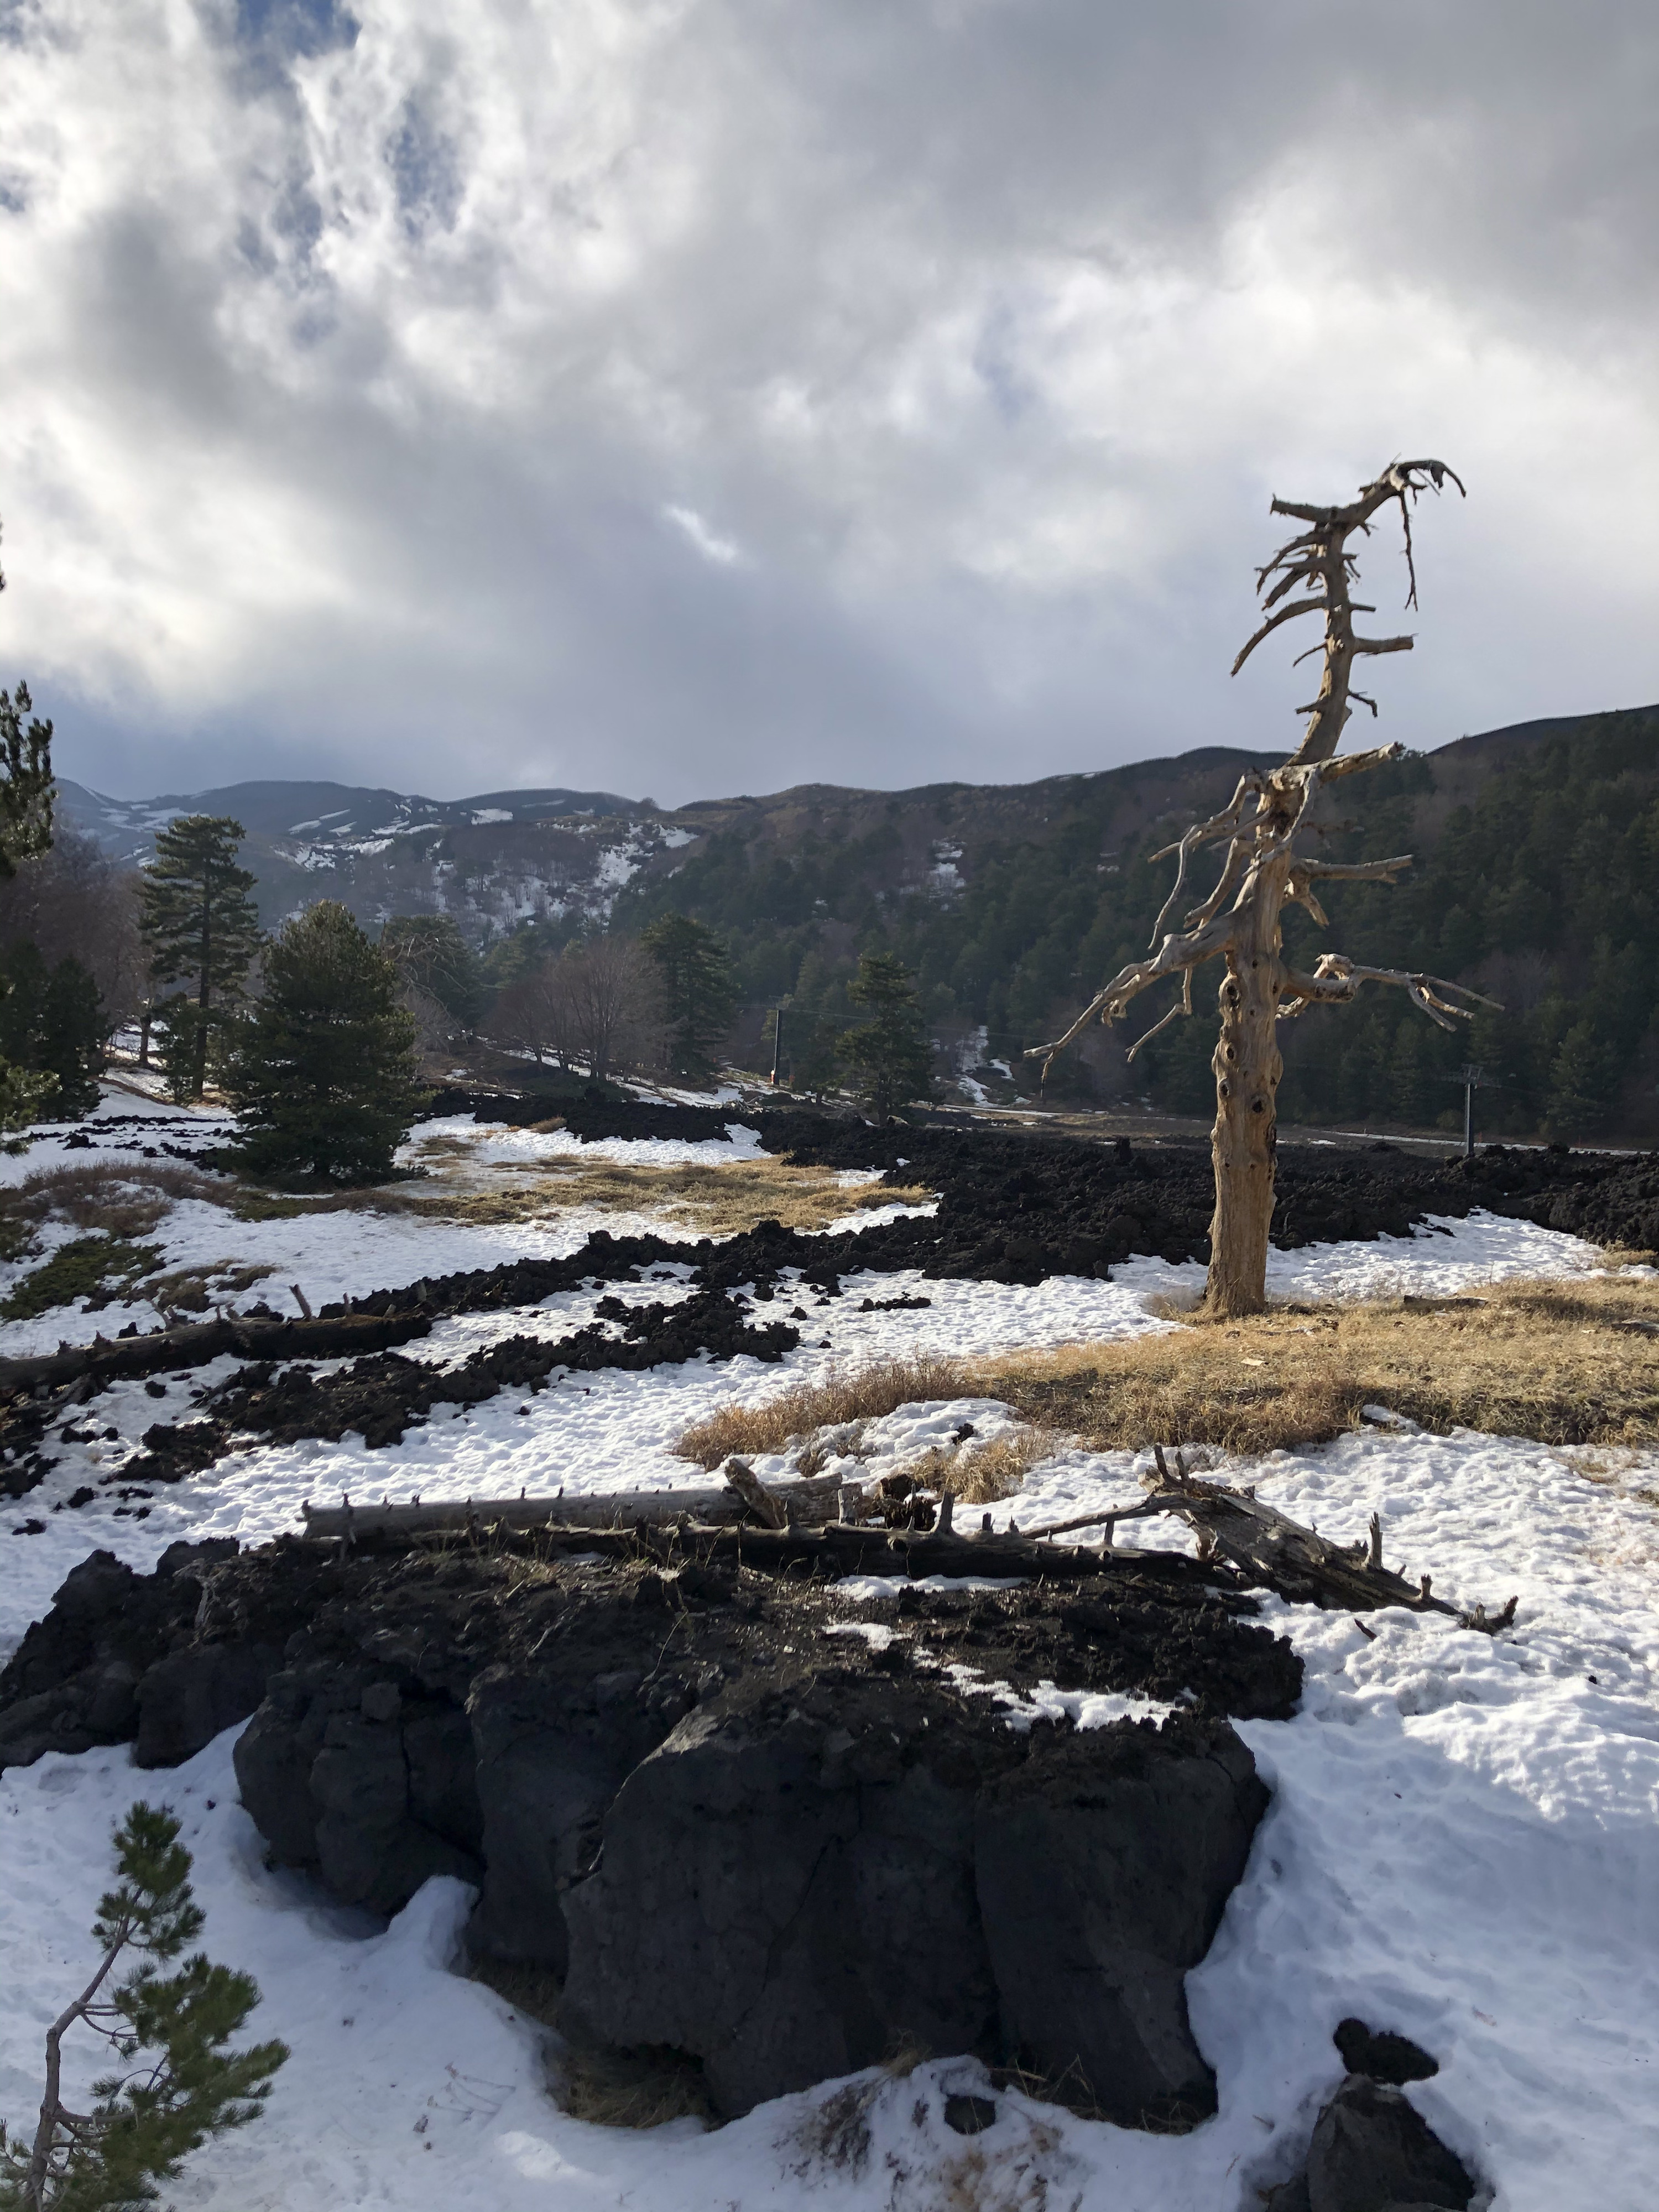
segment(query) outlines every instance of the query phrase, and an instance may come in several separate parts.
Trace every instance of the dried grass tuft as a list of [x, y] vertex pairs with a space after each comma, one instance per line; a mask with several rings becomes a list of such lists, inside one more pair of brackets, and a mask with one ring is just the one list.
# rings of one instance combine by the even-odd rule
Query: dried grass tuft
[[[781, 1452], [798, 1438], [814, 1438], [818, 1431], [881, 1418], [905, 1404], [976, 1395], [963, 1362], [924, 1353], [912, 1358], [874, 1361], [856, 1368], [835, 1368], [820, 1381], [801, 1383], [753, 1407], [731, 1401], [684, 1432], [673, 1448], [677, 1454], [712, 1471], [734, 1453], [745, 1455]], [[854, 1450], [834, 1455], [826, 1450], [809, 1469], [802, 1457], [801, 1472], [818, 1472], [831, 1455], [857, 1455]]]
[[599, 2051], [571, 2046], [560, 2055], [551, 2084], [560, 2106], [574, 2118], [604, 2127], [647, 2130], [678, 2118], [693, 2118], [711, 2127], [717, 2119], [699, 2062], [679, 2051], [656, 2048], [631, 2052]]
[[949, 1446], [937, 1446], [893, 1471], [906, 1474], [924, 1489], [936, 1492], [948, 1491], [966, 1504], [988, 1504], [1017, 1494], [1030, 1468], [1063, 1447], [1066, 1440], [1048, 1428], [1026, 1426], [990, 1439]]
[[1243, 1322], [1191, 1324], [1121, 1342], [1087, 1344], [969, 1362], [925, 1357], [847, 1370], [756, 1404], [724, 1406], [680, 1438], [676, 1450], [712, 1469], [732, 1453], [781, 1452], [797, 1438], [811, 1439], [800, 1463], [822, 1449], [817, 1432], [920, 1401], [975, 1395], [1001, 1400], [1030, 1425], [1014, 1436], [930, 1462], [928, 1470], [970, 1503], [1012, 1494], [1026, 1468], [1072, 1437], [1095, 1449], [1139, 1449], [1153, 1440], [1207, 1446], [1244, 1457], [1322, 1443], [1358, 1426], [1364, 1406], [1377, 1403], [1432, 1431], [1463, 1427], [1558, 1444], [1641, 1444], [1659, 1437], [1659, 1279], [1633, 1274], [1499, 1282], [1475, 1293], [1282, 1308]]
[[59, 1218], [83, 1230], [100, 1231], [118, 1238], [132, 1238], [153, 1230], [175, 1203], [185, 1199], [224, 1204], [229, 1185], [182, 1164], [133, 1162], [63, 1165], [37, 1171], [0, 1195], [0, 1218], [14, 1224], [40, 1224]]

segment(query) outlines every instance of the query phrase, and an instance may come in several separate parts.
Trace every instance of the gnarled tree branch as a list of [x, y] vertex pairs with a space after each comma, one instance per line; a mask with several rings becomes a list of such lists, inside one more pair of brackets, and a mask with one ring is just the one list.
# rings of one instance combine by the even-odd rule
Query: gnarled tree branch
[[1498, 1003], [1466, 987], [1445, 979], [1413, 971], [1395, 970], [1358, 965], [1339, 953], [1322, 955], [1311, 976], [1287, 970], [1280, 1018], [1292, 1018], [1310, 1005], [1351, 1003], [1364, 982], [1377, 982], [1403, 988], [1413, 1001], [1443, 1029], [1452, 1030], [1456, 1019], [1471, 1020], [1476, 1006], [1501, 1012]]

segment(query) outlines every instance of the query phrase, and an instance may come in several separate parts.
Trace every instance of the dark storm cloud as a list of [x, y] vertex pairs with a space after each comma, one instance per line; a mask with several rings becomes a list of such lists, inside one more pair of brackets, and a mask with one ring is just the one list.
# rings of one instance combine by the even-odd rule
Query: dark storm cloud
[[[1385, 672], [1387, 732], [1424, 744], [1500, 720], [1652, 697], [1659, 441], [1650, 388], [1659, 35], [1645, 7], [1502, 4], [1103, 6], [1098, 0], [840, 0], [832, 9], [704, 0], [675, 7], [225, 0], [184, 17], [154, 1], [38, 0], [11, 13], [1, 101], [0, 282], [30, 309], [0, 330], [0, 502], [10, 556], [0, 652], [54, 695], [64, 771], [123, 793], [292, 772], [453, 793], [520, 781], [597, 784], [672, 799], [812, 779], [896, 784], [951, 775], [1012, 779], [1208, 742], [1288, 736], [1298, 678], [1267, 653], [1232, 686], [1224, 672], [1250, 621], [1249, 568], [1273, 544], [1267, 495], [1339, 496], [1399, 450], [1444, 450], [1472, 489], [1421, 518], [1419, 652]], [[1391, 613], [1404, 592], [1396, 545], [1368, 549], [1367, 593]]]

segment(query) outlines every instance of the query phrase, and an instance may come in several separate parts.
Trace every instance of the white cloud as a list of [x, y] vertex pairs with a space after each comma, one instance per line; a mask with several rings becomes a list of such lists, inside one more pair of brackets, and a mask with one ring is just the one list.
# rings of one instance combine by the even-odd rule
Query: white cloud
[[[756, 0], [15, 0], [0, 16], [0, 495], [11, 588], [0, 604], [0, 653], [58, 715], [64, 771], [128, 793], [289, 771], [453, 792], [516, 781], [593, 783], [679, 798], [790, 781], [1019, 776], [1288, 731], [1296, 680], [1267, 653], [1233, 686], [1224, 672], [1250, 621], [1250, 566], [1272, 545], [1267, 495], [1339, 495], [1399, 450], [1442, 451], [1471, 489], [1422, 520], [1419, 651], [1383, 674], [1386, 732], [1430, 744], [1474, 726], [1659, 695], [1650, 637], [1659, 554], [1651, 117], [1659, 31], [1641, 5], [1329, 0], [1191, 0], [1156, 12], [1093, 0], [855, 0], [830, 9], [778, 9]], [[1366, 573], [1382, 606], [1400, 596], [1396, 550], [1379, 538]]]
[[672, 502], [664, 508], [665, 516], [678, 527], [706, 559], [720, 566], [729, 566], [738, 563], [743, 558], [739, 548], [731, 541], [716, 534], [695, 510]]

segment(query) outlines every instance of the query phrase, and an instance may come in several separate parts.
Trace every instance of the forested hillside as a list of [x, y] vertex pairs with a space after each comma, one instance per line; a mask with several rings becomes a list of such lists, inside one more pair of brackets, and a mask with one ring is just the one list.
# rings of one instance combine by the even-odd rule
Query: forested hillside
[[[1485, 1131], [1653, 1139], [1659, 1128], [1659, 975], [1652, 958], [1659, 903], [1659, 708], [1492, 732], [1344, 783], [1323, 802], [1333, 859], [1418, 855], [1401, 886], [1335, 886], [1326, 933], [1293, 910], [1286, 934], [1310, 958], [1328, 946], [1367, 963], [1422, 969], [1479, 987], [1504, 1006], [1453, 1036], [1437, 1030], [1396, 991], [1376, 988], [1352, 1008], [1316, 1010], [1283, 1030], [1287, 1070], [1279, 1103], [1285, 1119], [1434, 1124], [1462, 1117], [1456, 1070], [1471, 1059], [1486, 1071], [1478, 1115]], [[1149, 859], [1188, 820], [1224, 799], [1247, 757], [1221, 750], [999, 793], [955, 786], [892, 796], [820, 790], [726, 805], [672, 874], [641, 878], [618, 899], [612, 926], [635, 927], [670, 906], [695, 915], [726, 935], [751, 1001], [790, 998], [785, 1028], [798, 1069], [810, 1073], [829, 1034], [849, 1016], [844, 990], [858, 949], [890, 945], [917, 971], [935, 1031], [980, 1072], [1052, 1034], [1109, 974], [1144, 949], [1175, 864]], [[1200, 974], [1195, 1019], [1174, 1024], [1129, 1068], [1122, 1048], [1164, 1008], [1150, 993], [1127, 1030], [1098, 1032], [1052, 1081], [1065, 1095], [1145, 1097], [1170, 1110], [1207, 1110], [1217, 969]]]
[[[1035, 1092], [1036, 1070], [1018, 1055], [1062, 1030], [1104, 979], [1145, 949], [1175, 866], [1151, 855], [1227, 799], [1250, 755], [1215, 749], [1024, 785], [944, 784], [892, 793], [820, 785], [662, 810], [599, 793], [522, 791], [443, 804], [339, 787], [260, 785], [179, 800], [118, 803], [63, 785], [60, 813], [104, 845], [104, 873], [141, 857], [170, 810], [222, 800], [250, 816], [246, 856], [267, 927], [322, 896], [342, 901], [374, 934], [398, 915], [446, 927], [471, 972], [441, 997], [453, 1019], [471, 1029], [565, 945], [639, 933], [672, 911], [708, 923], [730, 946], [741, 1011], [732, 1048], [745, 1065], [770, 1064], [770, 1010], [783, 1001], [783, 1060], [799, 1083], [828, 1079], [833, 1040], [858, 1014], [848, 994], [861, 951], [893, 951], [915, 972], [943, 1074], [994, 1098]], [[1447, 1036], [1392, 989], [1285, 1024], [1284, 1120], [1432, 1127], [1462, 1120], [1457, 1069], [1471, 1060], [1485, 1071], [1477, 1116], [1483, 1133], [1659, 1139], [1659, 969], [1653, 960], [1659, 878], [1659, 708], [1487, 732], [1336, 786], [1321, 802], [1333, 859], [1417, 855], [1400, 886], [1334, 886], [1325, 933], [1293, 908], [1286, 933], [1298, 952], [1335, 948], [1367, 964], [1424, 969], [1484, 990], [1504, 1008]], [[1195, 1018], [1167, 1029], [1131, 1066], [1125, 1050], [1170, 1002], [1148, 992], [1123, 1029], [1092, 1030], [1053, 1073], [1052, 1095], [1208, 1114], [1218, 968], [1198, 975]], [[82, 881], [96, 850], [65, 833], [57, 856], [0, 899], [0, 946], [22, 935], [92, 966], [111, 1012], [130, 1012], [129, 949]], [[63, 886], [50, 915], [35, 914], [46, 878]]]

